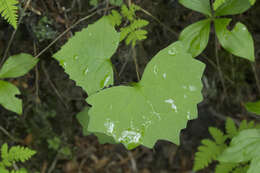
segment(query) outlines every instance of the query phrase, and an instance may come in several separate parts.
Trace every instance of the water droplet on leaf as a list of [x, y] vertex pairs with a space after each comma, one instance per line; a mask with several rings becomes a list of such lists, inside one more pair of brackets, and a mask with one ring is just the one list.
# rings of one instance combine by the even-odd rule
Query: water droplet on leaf
[[85, 76], [88, 72], [89, 70], [87, 67], [84, 71]]
[[158, 71], [158, 68], [155, 64], [153, 71], [155, 72], [153, 73], [157, 75]]
[[173, 47], [172, 49], [168, 50], [168, 54], [173, 56], [177, 54], [177, 50]]
[[175, 110], [175, 112], [179, 112], [177, 110], [177, 106], [175, 104], [173, 99], [168, 99], [164, 101], [166, 102], [164, 103], [168, 103], [171, 104], [171, 108]]

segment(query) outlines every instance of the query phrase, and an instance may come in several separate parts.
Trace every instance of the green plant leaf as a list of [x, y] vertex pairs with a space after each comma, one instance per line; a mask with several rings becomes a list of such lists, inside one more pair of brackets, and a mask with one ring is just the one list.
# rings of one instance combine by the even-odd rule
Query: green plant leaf
[[113, 72], [112, 65], [110, 59], [115, 52], [118, 46], [119, 40], [119, 35], [116, 31], [110, 24], [108, 18], [101, 18], [100, 20], [77, 33], [53, 56], [63, 67], [66, 73], [70, 75], [70, 78], [74, 80], [78, 86], [80, 86], [90, 95], [94, 93], [103, 88], [113, 84]]
[[224, 144], [224, 143], [226, 139], [226, 137], [222, 131], [217, 128], [213, 127], [209, 127], [209, 131], [211, 135], [216, 142], [216, 144], [220, 144], [218, 145]]
[[232, 138], [237, 135], [238, 131], [236, 126], [234, 122], [231, 118], [228, 117], [226, 121], [225, 126], [226, 132], [229, 138]]
[[210, 1], [208, 0], [179, 0], [179, 4], [180, 3], [187, 8], [191, 9], [195, 11], [200, 12], [208, 16], [211, 16], [211, 12]]
[[231, 21], [232, 20], [227, 18], [223, 18], [221, 19], [216, 19], [215, 22], [215, 27], [216, 33], [220, 43], [223, 47], [224, 49], [233, 54], [240, 57], [250, 60], [250, 61], [254, 61], [255, 58], [254, 53], [254, 44], [253, 39], [251, 35], [248, 31], [245, 25], [239, 22], [235, 25], [234, 29], [230, 31], [227, 28], [227, 27]]
[[216, 145], [218, 144], [213, 141], [208, 139], [204, 139], [201, 141], [202, 145], [198, 147], [198, 152], [196, 152], [195, 156], [195, 160], [193, 168], [194, 171], [197, 171], [206, 167], [214, 160], [219, 156], [224, 149], [225, 145]]
[[215, 11], [223, 4], [228, 0], [215, 0], [213, 4], [213, 8]]
[[256, 101], [258, 102], [250, 102], [246, 103], [245, 108], [246, 106], [247, 111], [254, 113], [258, 115], [260, 115], [260, 101]]
[[229, 147], [222, 153], [218, 159], [219, 161], [226, 162], [246, 162], [251, 160], [257, 157], [259, 157], [260, 153], [260, 129], [247, 129], [249, 130], [244, 130], [240, 132], [237, 136], [233, 138]]
[[190, 25], [183, 30], [180, 35], [179, 40], [183, 42], [184, 45], [187, 50], [187, 52], [191, 53], [193, 57], [195, 57], [199, 55], [206, 47], [208, 43], [210, 31], [210, 25], [211, 21], [208, 19], [204, 20], [202, 20], [193, 24]]
[[0, 172], [3, 173], [9, 173], [9, 172], [6, 168], [2, 167], [0, 167]]
[[197, 117], [197, 111], [196, 104], [202, 100], [201, 91], [202, 86], [201, 78], [204, 68], [204, 64], [192, 58], [190, 54], [186, 53], [182, 43], [179, 41], [172, 44], [158, 53], [148, 64], [145, 70], [141, 81], [133, 86], [119, 86], [106, 89], [87, 98], [87, 102], [92, 105], [89, 112], [90, 118], [88, 130], [95, 133], [100, 132], [113, 137], [115, 141], [123, 143], [129, 150], [141, 144], [152, 148], [156, 141], [160, 139], [169, 140], [179, 145], [179, 134], [181, 129], [185, 128], [188, 120]]
[[260, 156], [253, 158], [251, 162], [250, 166], [247, 172], [248, 173], [259, 173], [260, 167]]
[[111, 5], [120, 6], [123, 4], [123, 0], [111, 0], [109, 1]]
[[[82, 127], [83, 127], [83, 135], [86, 136], [91, 134], [92, 133], [88, 131], [89, 117], [88, 113], [89, 109], [89, 107], [85, 107], [81, 112], [76, 115], [77, 119]], [[106, 143], [114, 144], [116, 143], [112, 137], [108, 136], [103, 133], [95, 133], [96, 137], [97, 136], [99, 143], [103, 144]]]
[[38, 61], [38, 59], [34, 58], [32, 55], [24, 53], [21, 53], [21, 54], [10, 56], [4, 64], [2, 68], [0, 70], [0, 78], [13, 78], [22, 76], [29, 72], [37, 63]]
[[233, 169], [239, 165], [238, 163], [232, 163], [228, 162], [226, 163], [227, 162], [222, 163], [222, 162], [218, 164], [215, 169], [215, 173], [230, 173]]
[[249, 0], [250, 4], [253, 5], [255, 4], [256, 0]]
[[224, 4], [223, 2], [222, 5], [220, 5], [217, 9], [215, 13], [215, 16], [219, 16], [230, 15], [240, 14], [244, 12], [250, 8], [251, 6], [250, 2], [247, 0], [226, 0]]
[[0, 80], [0, 104], [7, 109], [16, 113], [20, 115], [22, 114], [22, 101], [15, 96], [20, 94], [20, 93], [19, 89], [14, 85], [8, 82]]
[[17, 15], [18, 17], [17, 13], [18, 9], [17, 4], [20, 2], [17, 0], [0, 0], [0, 12], [3, 18], [8, 21], [8, 23], [12, 25], [15, 28], [13, 29], [17, 29]]
[[10, 162], [18, 162], [16, 161], [24, 162], [31, 158], [32, 156], [36, 154], [36, 151], [30, 149], [26, 147], [21, 146], [17, 145], [19, 146], [13, 146], [9, 151], [8, 158]]

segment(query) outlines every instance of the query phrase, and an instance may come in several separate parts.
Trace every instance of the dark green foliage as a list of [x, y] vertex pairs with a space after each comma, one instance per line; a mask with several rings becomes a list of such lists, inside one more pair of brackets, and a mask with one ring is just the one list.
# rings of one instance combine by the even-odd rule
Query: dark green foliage
[[[9, 172], [7, 169], [7, 167], [11, 167], [13, 163], [20, 162], [24, 162], [28, 160], [35, 154], [36, 154], [36, 151], [30, 149], [25, 147], [19, 146], [14, 146], [9, 149], [11, 150], [8, 150], [8, 146], [6, 143], [2, 145], [1, 150], [1, 156], [2, 160], [0, 163], [0, 169], [1, 173], [9, 173]], [[24, 173], [28, 172], [24, 169], [21, 169], [17, 170], [12, 170], [10, 173]]]
[[[244, 119], [239, 126], [239, 128], [236, 127], [235, 123], [231, 118], [227, 118], [225, 125], [225, 129], [226, 133], [225, 134], [220, 130], [217, 128], [213, 127], [209, 127], [209, 131], [211, 135], [214, 140], [206, 139], [204, 139], [200, 142], [203, 144], [198, 147], [198, 152], [195, 153], [195, 161], [193, 169], [195, 171], [202, 169], [206, 167], [210, 164], [217, 160], [218, 157], [222, 154], [225, 149], [229, 147], [229, 141], [234, 137], [241, 131], [247, 129], [251, 129], [256, 127], [255, 123], [252, 121], [248, 122]], [[217, 164], [215, 169], [215, 173], [245, 173], [248, 168], [248, 163], [239, 163], [225, 162], [221, 162]]]
[[126, 40], [125, 41], [125, 42], [128, 46], [131, 42], [133, 47], [134, 46], [135, 46], [137, 41], [139, 41], [143, 40], [147, 38], [147, 36], [146, 36], [148, 32], [142, 28], [148, 25], [149, 23], [148, 21], [143, 19], [139, 19], [136, 15], [136, 11], [138, 11], [142, 9], [138, 6], [134, 4], [132, 4], [129, 8], [125, 5], [122, 5], [120, 13], [115, 10], [112, 10], [110, 15], [108, 15], [110, 22], [113, 26], [120, 26], [123, 21], [125, 21], [127, 25], [123, 27], [120, 28], [120, 41]]

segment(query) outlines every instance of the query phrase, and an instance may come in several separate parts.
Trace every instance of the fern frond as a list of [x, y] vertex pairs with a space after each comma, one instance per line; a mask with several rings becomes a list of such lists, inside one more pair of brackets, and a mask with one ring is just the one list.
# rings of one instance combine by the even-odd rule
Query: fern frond
[[130, 26], [132, 30], [135, 30], [146, 26], [150, 23], [146, 20], [140, 19], [136, 19], [138, 20], [134, 20], [132, 24]]
[[233, 169], [239, 165], [239, 163], [232, 163], [226, 162], [228, 163], [224, 162], [226, 163], [220, 163], [216, 166], [215, 171], [215, 173], [230, 173]]
[[123, 16], [124, 17], [128, 19], [129, 21], [133, 21], [135, 16], [135, 11], [129, 10], [127, 6], [126, 5], [122, 5], [121, 9], [121, 13]]
[[213, 127], [209, 127], [209, 131], [211, 135], [216, 142], [216, 143], [220, 145], [223, 144], [224, 144], [225, 141], [227, 137], [226, 137], [222, 131], [217, 128]]
[[239, 131], [240, 133], [240, 131], [248, 129], [251, 129], [255, 127], [255, 122], [253, 121], [247, 122], [247, 120], [243, 120], [240, 124], [238, 132]]
[[3, 18], [8, 21], [8, 23], [12, 25], [16, 30], [17, 27], [17, 20], [18, 16], [17, 13], [18, 7], [16, 5], [18, 4], [18, 0], [0, 0], [0, 12]]
[[228, 0], [215, 0], [215, 2], [213, 4], [213, 9], [216, 10]]
[[30, 149], [25, 147], [19, 146], [14, 146], [13, 148], [12, 146], [8, 154], [8, 160], [11, 162], [15, 162], [19, 161], [24, 162], [29, 159], [35, 154], [36, 154], [36, 151]]
[[196, 152], [195, 156], [195, 160], [193, 168], [194, 172], [195, 171], [202, 169], [208, 166], [214, 160], [219, 156], [226, 147], [225, 145], [217, 145], [214, 141], [207, 139], [205, 139], [201, 141], [202, 145], [198, 147], [198, 152]]
[[147, 38], [146, 33], [147, 35], [147, 31], [145, 30], [140, 30], [142, 29], [133, 31], [130, 33], [125, 41], [128, 46], [132, 41], [132, 46], [135, 46], [136, 42], [136, 41], [140, 41], [145, 39]]
[[128, 25], [127, 27], [121, 28], [120, 31], [120, 41], [124, 40], [131, 31], [131, 29]]
[[8, 145], [6, 143], [2, 145], [1, 150], [1, 156], [2, 160], [1, 165], [5, 167], [9, 167], [13, 164], [9, 161], [8, 149]]
[[27, 170], [25, 169], [21, 169], [17, 170], [12, 170], [11, 173], [27, 173]]
[[228, 117], [226, 121], [225, 127], [226, 131], [226, 132], [229, 138], [232, 138], [237, 135], [238, 131], [234, 121], [230, 118]]
[[108, 18], [110, 22], [112, 25], [113, 26], [119, 26], [120, 25], [122, 21], [122, 17], [116, 10], [112, 10], [110, 15], [108, 15]]

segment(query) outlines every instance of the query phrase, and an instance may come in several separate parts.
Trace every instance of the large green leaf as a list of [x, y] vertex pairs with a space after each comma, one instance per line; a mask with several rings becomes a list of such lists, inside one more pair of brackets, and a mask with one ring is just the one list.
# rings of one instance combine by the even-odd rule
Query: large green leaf
[[258, 173], [260, 168], [260, 163], [259, 165], [260, 157], [259, 159], [260, 153], [260, 129], [251, 129], [247, 130], [244, 130], [240, 132], [237, 136], [233, 138], [229, 147], [222, 153], [218, 159], [219, 161], [226, 162], [234, 162], [232, 163], [238, 162], [236, 163], [242, 162], [246, 162], [251, 161], [251, 163], [249, 169], [247, 173]]
[[256, 101], [258, 102], [250, 102], [246, 103], [246, 106], [245, 104], [247, 111], [254, 113], [258, 115], [260, 115], [260, 101]]
[[215, 16], [219, 16], [230, 15], [239, 14], [244, 12], [250, 8], [251, 6], [250, 2], [248, 1], [250, 0], [227, 0], [218, 7], [215, 13]]
[[232, 20], [227, 18], [223, 18], [221, 19], [216, 19], [215, 22], [215, 27], [216, 33], [220, 43], [226, 50], [235, 55], [249, 60], [253, 62], [255, 58], [254, 53], [254, 44], [253, 39], [251, 35], [247, 29], [245, 25], [239, 22], [236, 24], [233, 30], [228, 30], [227, 27], [231, 21]]
[[38, 61], [38, 59], [34, 58], [32, 55], [24, 53], [23, 53], [9, 57], [0, 70], [0, 78], [10, 78], [19, 77], [24, 75], [34, 67]]
[[231, 142], [230, 147], [227, 148], [218, 159], [219, 161], [228, 162], [246, 162], [251, 160], [254, 158], [258, 157], [260, 154], [260, 129], [247, 129], [249, 130], [244, 130], [240, 132], [237, 136], [233, 138]]
[[[76, 115], [77, 118], [79, 122], [83, 128], [83, 135], [85, 135], [86, 136], [91, 134], [92, 133], [88, 131], [89, 115], [88, 116], [89, 107], [85, 107], [81, 112]], [[114, 144], [115, 142], [113, 138], [104, 134], [105, 133], [96, 133], [94, 134], [98, 137], [99, 143], [103, 144], [106, 143], [110, 143]]]
[[93, 106], [89, 111], [90, 119], [88, 129], [93, 132], [97, 132], [104, 133], [114, 138], [116, 142], [122, 142], [129, 150], [141, 144], [152, 148], [156, 141], [160, 139], [169, 140], [179, 145], [179, 134], [181, 130], [186, 127], [187, 121], [197, 117], [197, 103], [202, 100], [201, 91], [202, 85], [201, 78], [204, 68], [204, 64], [192, 58], [190, 54], [186, 53], [182, 43], [178, 41], [159, 52], [148, 64], [145, 70], [141, 81], [133, 86], [119, 86], [106, 89], [87, 98], [87, 102]]
[[11, 83], [0, 80], [0, 104], [7, 109], [17, 113], [18, 114], [22, 114], [22, 101], [15, 96], [20, 94], [20, 93], [19, 89]]
[[247, 172], [248, 173], [259, 173], [260, 167], [260, 156], [257, 157], [253, 159], [252, 160], [249, 168]]
[[116, 50], [118, 46], [119, 40], [119, 35], [116, 31], [110, 24], [107, 18], [103, 17], [95, 23], [89, 26], [81, 31], [76, 33], [61, 49], [60, 51], [56, 53], [53, 57], [58, 60], [65, 70], [65, 72], [69, 74], [71, 79], [75, 81], [78, 86], [80, 86], [90, 95], [103, 88], [112, 84], [113, 84], [113, 72], [112, 65], [110, 59]]
[[179, 0], [180, 3], [187, 8], [192, 9], [192, 10], [200, 12], [206, 15], [211, 16], [211, 12], [210, 1], [208, 0]]
[[208, 43], [210, 31], [210, 25], [211, 21], [208, 19], [204, 20], [202, 20], [191, 25], [190, 25], [187, 27], [181, 32], [179, 40], [183, 43], [187, 51], [187, 52], [191, 53], [193, 57], [195, 57], [199, 55], [206, 47]]

